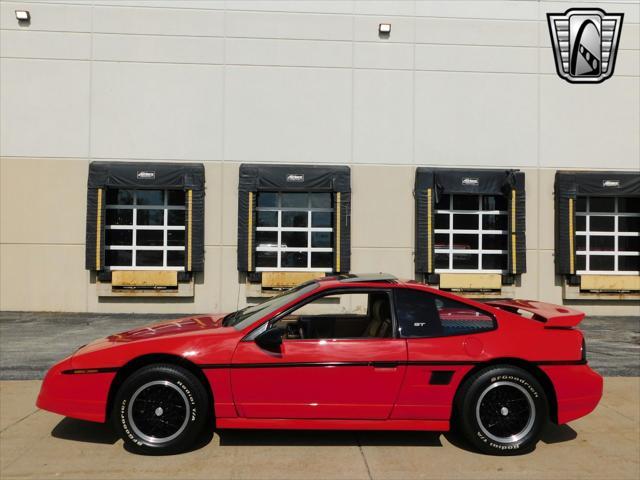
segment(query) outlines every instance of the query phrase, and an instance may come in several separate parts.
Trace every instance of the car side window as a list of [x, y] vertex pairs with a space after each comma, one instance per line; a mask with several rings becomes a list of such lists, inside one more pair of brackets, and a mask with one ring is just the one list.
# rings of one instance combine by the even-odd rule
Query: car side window
[[491, 315], [461, 302], [412, 289], [398, 289], [395, 294], [396, 311], [400, 335], [406, 338], [426, 338], [478, 333], [495, 329], [494, 319]]
[[277, 328], [282, 328], [285, 332], [284, 340], [364, 338], [388, 338], [393, 336], [390, 294], [386, 291], [359, 292], [337, 292], [317, 298], [292, 311], [278, 320], [273, 326]]

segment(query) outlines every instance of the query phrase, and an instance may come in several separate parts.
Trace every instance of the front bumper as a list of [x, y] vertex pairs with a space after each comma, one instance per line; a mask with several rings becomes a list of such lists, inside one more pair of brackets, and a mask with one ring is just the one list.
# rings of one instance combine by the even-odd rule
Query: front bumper
[[586, 365], [562, 365], [541, 367], [553, 384], [555, 390], [557, 402], [557, 424], [564, 424], [587, 415], [594, 410], [602, 398], [603, 390], [603, 377], [597, 373]]
[[64, 372], [72, 369], [70, 356], [55, 365], [48, 371], [43, 381], [36, 405], [39, 408], [73, 418], [97, 422], [104, 422], [106, 418], [107, 397], [112, 382], [116, 372], [69, 374]]

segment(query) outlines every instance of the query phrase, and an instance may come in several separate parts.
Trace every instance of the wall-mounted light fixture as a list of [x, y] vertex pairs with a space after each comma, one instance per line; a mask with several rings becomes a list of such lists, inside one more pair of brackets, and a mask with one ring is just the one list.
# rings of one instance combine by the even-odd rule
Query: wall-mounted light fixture
[[30, 12], [26, 10], [15, 10], [15, 16], [19, 23], [26, 23], [30, 22]]
[[389, 23], [380, 23], [378, 29], [379, 35], [382, 37], [387, 37], [390, 35], [391, 29], [391, 24]]

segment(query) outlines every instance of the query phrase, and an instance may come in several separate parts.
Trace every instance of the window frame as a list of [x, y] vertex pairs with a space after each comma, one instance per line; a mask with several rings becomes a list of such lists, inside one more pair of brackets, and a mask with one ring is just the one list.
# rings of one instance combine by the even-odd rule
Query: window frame
[[[241, 341], [254, 341], [256, 337], [265, 331], [271, 329], [275, 323], [300, 308], [316, 300], [329, 296], [337, 294], [378, 293], [386, 293], [389, 299], [392, 325], [392, 336], [387, 338], [367, 337], [345, 337], [325, 340], [339, 341], [346, 340], [402, 340], [403, 338], [399, 337], [397, 329], [398, 325], [396, 318], [396, 309], [395, 311], [393, 288], [388, 286], [379, 288], [373, 287], [342, 287], [332, 288], [313, 293], [299, 302], [273, 317], [262, 323], [244, 337]], [[291, 341], [319, 341], [322, 339], [296, 339]]]
[[[628, 251], [619, 251], [619, 237], [640, 237], [640, 232], [635, 231], [623, 232], [619, 231], [619, 218], [623, 217], [634, 218], [640, 218], [640, 213], [619, 211], [619, 199], [624, 198], [629, 198], [633, 199], [635, 197], [617, 196], [611, 196], [605, 197], [597, 195], [581, 195], [576, 198], [576, 206], [575, 217], [585, 217], [585, 221], [584, 230], [578, 230], [576, 221], [575, 238], [577, 244], [577, 237], [585, 237], [585, 248], [579, 251], [576, 245], [575, 251], [576, 261], [578, 256], [585, 256], [585, 269], [581, 270], [576, 269], [576, 275], [640, 275], [640, 270], [619, 270], [619, 257], [640, 256], [640, 252]], [[591, 200], [593, 197], [598, 198], [612, 198], [614, 201], [614, 208], [613, 212], [590, 212]], [[614, 241], [614, 245], [613, 250], [607, 251], [594, 251], [590, 250], [590, 239], [593, 237], [613, 237]], [[614, 224], [613, 231], [591, 231], [590, 226], [592, 217], [608, 217], [614, 219]], [[614, 261], [614, 266], [613, 270], [592, 270], [590, 267], [590, 260], [591, 256], [613, 257]], [[578, 199], [585, 199], [585, 211], [578, 211]]]
[[[434, 207], [434, 224], [438, 215], [448, 215], [449, 224], [448, 228], [434, 228], [433, 233], [434, 237], [434, 270], [435, 274], [446, 273], [487, 273], [504, 275], [508, 273], [510, 251], [508, 242], [506, 249], [483, 249], [483, 235], [504, 235], [509, 242], [509, 229], [508, 225], [509, 213], [509, 207], [505, 210], [482, 210], [483, 197], [494, 197], [498, 194], [474, 194], [446, 193], [449, 197], [449, 206], [445, 209]], [[454, 248], [454, 235], [461, 234], [477, 236], [478, 242], [478, 248], [463, 250]], [[507, 230], [484, 229], [483, 224], [484, 215], [504, 215], [507, 219]], [[476, 269], [461, 269], [453, 267], [454, 258], [455, 254], [469, 254], [478, 256]], [[478, 218], [478, 229], [454, 229], [454, 215], [472, 215]], [[463, 196], [476, 197], [478, 202], [478, 208], [470, 210], [457, 210], [453, 208], [454, 196]], [[482, 268], [484, 255], [502, 255], [506, 257], [506, 264], [504, 269], [488, 269]], [[439, 254], [445, 254], [448, 258], [448, 268], [435, 267], [435, 257]], [[448, 235], [448, 248], [438, 248], [435, 244], [435, 235]], [[504, 198], [508, 203], [508, 198]]]
[[[146, 188], [126, 187], [118, 188], [110, 187], [106, 189], [106, 194], [110, 190], [124, 190], [133, 192], [133, 200], [131, 204], [121, 205], [105, 203], [104, 209], [105, 213], [104, 225], [105, 235], [104, 249], [105, 253], [105, 269], [109, 271], [175, 271], [182, 272], [186, 270], [184, 263], [180, 266], [167, 266], [167, 252], [172, 251], [183, 251], [186, 259], [187, 251], [187, 230], [186, 226], [187, 202], [186, 195], [184, 205], [170, 205], [168, 191], [185, 191], [179, 188]], [[163, 260], [161, 266], [136, 266], [136, 256], [138, 251], [162, 251]], [[145, 246], [137, 245], [137, 231], [163, 231], [163, 246]], [[137, 225], [138, 210], [163, 210], [163, 225]], [[107, 225], [107, 210], [132, 210], [132, 225]], [[106, 245], [106, 230], [132, 231], [132, 240], [130, 245]], [[117, 251], [131, 251], [132, 256], [131, 265], [107, 265], [106, 256], [108, 250]], [[138, 192], [158, 190], [163, 192], [163, 205], [138, 205]], [[185, 225], [168, 225], [169, 210], [185, 211]], [[184, 246], [168, 246], [168, 235], [169, 231], [184, 231]]]
[[[397, 320], [397, 332], [398, 338], [408, 340], [432, 339], [437, 338], [447, 338], [461, 336], [477, 335], [484, 334], [496, 331], [499, 326], [496, 317], [493, 313], [455, 298], [451, 298], [446, 296], [416, 288], [404, 287], [403, 290], [407, 290], [417, 292], [434, 298], [434, 303], [436, 298], [443, 298], [450, 301], [456, 302], [469, 308], [478, 311], [491, 318], [492, 324], [492, 328], [476, 332], [464, 332], [452, 334], [421, 336], [405, 336], [400, 333], [400, 318], [397, 311], [393, 313]], [[398, 298], [395, 298], [398, 293], [394, 291], [394, 303], [395, 309], [399, 304]]]
[[[276, 267], [257, 267], [257, 258], [255, 272], [319, 272], [330, 273], [334, 271], [333, 265], [335, 264], [336, 246], [328, 247], [312, 247], [312, 239], [313, 233], [330, 233], [334, 244], [335, 208], [333, 194], [329, 192], [322, 192], [306, 191], [302, 192], [284, 191], [259, 191], [256, 197], [256, 216], [261, 212], [277, 212], [277, 224], [273, 226], [259, 226], [256, 218], [256, 237], [254, 249], [256, 256], [258, 252], [276, 252]], [[307, 212], [307, 227], [282, 227], [282, 212]], [[283, 247], [282, 234], [288, 232], [307, 233], [307, 247]], [[307, 254], [307, 267], [282, 267], [282, 254], [289, 252]], [[304, 193], [308, 195], [306, 207], [282, 207], [283, 194], [289, 193]], [[312, 253], [332, 253], [331, 267], [312, 267]], [[331, 213], [331, 227], [312, 227], [312, 213]], [[259, 246], [257, 240], [257, 232], [275, 232], [277, 236], [276, 245]], [[311, 195], [315, 193], [330, 195], [331, 208], [313, 207]], [[266, 193], [276, 194], [277, 202], [276, 206], [270, 207], [259, 206], [259, 196]]]

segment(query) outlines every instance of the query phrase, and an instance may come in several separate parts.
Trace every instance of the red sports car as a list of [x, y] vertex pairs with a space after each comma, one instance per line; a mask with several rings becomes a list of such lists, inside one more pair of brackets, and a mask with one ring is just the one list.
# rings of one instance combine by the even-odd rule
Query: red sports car
[[205, 428], [275, 429], [446, 430], [455, 425], [480, 452], [511, 454], [533, 448], [546, 421], [563, 424], [590, 413], [602, 398], [603, 378], [587, 366], [584, 337], [576, 327], [585, 314], [567, 308], [533, 301], [505, 300], [480, 303], [410, 281], [400, 281], [389, 275], [346, 275], [308, 282], [261, 303], [226, 315], [200, 316], [165, 322], [121, 333], [90, 343], [52, 367], [45, 377], [36, 406], [66, 416], [98, 422], [111, 421], [126, 443], [139, 452], [177, 452], [190, 446]]

